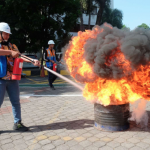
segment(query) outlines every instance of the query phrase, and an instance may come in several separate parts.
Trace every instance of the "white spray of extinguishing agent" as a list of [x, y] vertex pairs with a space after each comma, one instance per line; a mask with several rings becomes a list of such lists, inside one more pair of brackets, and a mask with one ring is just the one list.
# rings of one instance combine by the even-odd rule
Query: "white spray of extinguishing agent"
[[83, 87], [82, 87], [76, 83], [65, 77], [50, 69], [44, 66], [44, 69], [48, 71], [61, 78], [74, 86], [80, 89], [81, 90], [83, 90]]
[[[52, 68], [56, 68], [52, 70], [44, 66], [44, 69], [50, 72], [64, 80], [76, 87], [83, 91], [83, 87], [82, 87], [76, 83], [65, 77], [56, 72], [57, 64], [54, 65], [56, 66]], [[34, 60], [28, 58], [22, 55], [19, 55], [22, 57], [29, 60], [34, 63]], [[21, 77], [21, 72], [20, 74], [20, 79]], [[21, 59], [21, 60], [23, 59], [19, 58], [17, 59]], [[22, 72], [22, 67], [21, 70]], [[13, 70], [14, 70], [14, 69], [13, 68]]]

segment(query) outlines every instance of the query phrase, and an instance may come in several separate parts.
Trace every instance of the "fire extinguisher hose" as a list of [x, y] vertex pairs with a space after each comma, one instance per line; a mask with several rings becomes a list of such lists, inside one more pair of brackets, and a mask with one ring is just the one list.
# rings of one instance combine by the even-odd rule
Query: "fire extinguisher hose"
[[35, 61], [26, 57], [25, 56], [20, 54], [19, 56], [20, 56], [34, 63]]
[[[83, 87], [82, 87], [76, 83], [65, 77], [60, 74], [59, 74], [56, 72], [44, 66], [44, 69], [48, 71], [61, 78], [74, 86], [78, 88], [82, 91], [83, 91]], [[26, 56], [20, 55], [22, 57], [34, 63], [35, 62], [31, 59], [24, 57]]]

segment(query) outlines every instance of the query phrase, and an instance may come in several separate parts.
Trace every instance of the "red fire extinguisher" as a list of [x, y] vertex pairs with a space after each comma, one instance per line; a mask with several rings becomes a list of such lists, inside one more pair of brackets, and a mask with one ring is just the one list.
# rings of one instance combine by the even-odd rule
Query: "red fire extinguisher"
[[57, 69], [57, 64], [55, 62], [53, 65], [53, 71], [56, 71]]
[[13, 69], [12, 80], [20, 80], [21, 79], [21, 75], [23, 64], [23, 59], [19, 58], [15, 58], [14, 65]]

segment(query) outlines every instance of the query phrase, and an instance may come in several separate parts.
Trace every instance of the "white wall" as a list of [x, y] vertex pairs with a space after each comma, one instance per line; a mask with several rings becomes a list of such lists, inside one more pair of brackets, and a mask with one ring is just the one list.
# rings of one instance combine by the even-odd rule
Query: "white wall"
[[[86, 24], [87, 26], [88, 22], [89, 16], [85, 14], [83, 14], [83, 24]], [[95, 25], [96, 21], [97, 15], [91, 15], [91, 25]]]
[[69, 34], [73, 36], [77, 36], [77, 32], [69, 32]]

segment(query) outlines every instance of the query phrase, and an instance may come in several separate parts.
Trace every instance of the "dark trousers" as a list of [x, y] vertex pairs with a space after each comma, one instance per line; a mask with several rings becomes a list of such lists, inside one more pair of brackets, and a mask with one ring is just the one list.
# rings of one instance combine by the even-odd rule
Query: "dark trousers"
[[[48, 79], [50, 87], [54, 86], [53, 85], [52, 83], [56, 80], [57, 76], [50, 72], [48, 72]], [[53, 66], [49, 68], [51, 69], [52, 70], [53, 70]]]

